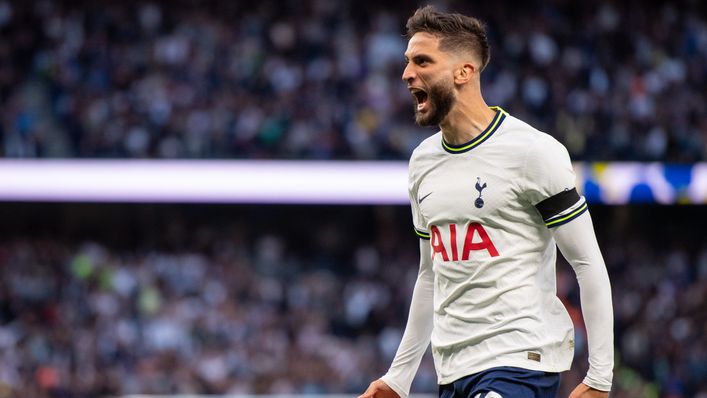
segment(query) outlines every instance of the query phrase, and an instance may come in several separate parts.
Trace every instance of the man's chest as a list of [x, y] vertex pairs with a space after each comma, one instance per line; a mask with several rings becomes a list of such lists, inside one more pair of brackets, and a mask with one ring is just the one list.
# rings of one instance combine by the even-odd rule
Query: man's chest
[[421, 178], [418, 185], [417, 196], [420, 211], [429, 224], [436, 225], [469, 220], [478, 221], [498, 221], [509, 214], [509, 211], [522, 207], [519, 191], [518, 181], [521, 177], [519, 169], [512, 167], [501, 168], [487, 161], [480, 160], [476, 161], [450, 161], [429, 169]]

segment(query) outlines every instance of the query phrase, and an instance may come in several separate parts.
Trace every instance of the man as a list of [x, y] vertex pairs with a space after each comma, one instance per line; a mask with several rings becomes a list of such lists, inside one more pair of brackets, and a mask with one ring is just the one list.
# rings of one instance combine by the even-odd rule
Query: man
[[414, 225], [420, 240], [421, 261], [405, 332], [390, 370], [380, 379], [373, 382], [359, 398], [405, 398], [427, 345], [431, 343], [442, 398], [556, 397], [560, 373], [570, 368], [574, 349], [574, 333], [569, 316], [556, 295], [555, 266], [556, 244], [573, 268], [579, 282], [583, 314], [587, 328], [590, 366], [587, 375], [571, 394], [572, 398], [608, 397], [612, 379], [613, 357], [613, 315], [609, 280], [584, 198], [578, 195], [569, 155], [559, 142], [496, 107], [488, 108], [480, 92], [480, 74], [490, 58], [484, 25], [476, 19], [458, 14], [441, 13], [429, 6], [417, 10], [407, 23], [408, 45], [405, 55], [407, 63], [402, 77], [414, 98], [416, 123], [423, 126], [438, 125], [441, 131], [422, 142], [410, 157], [409, 188]]

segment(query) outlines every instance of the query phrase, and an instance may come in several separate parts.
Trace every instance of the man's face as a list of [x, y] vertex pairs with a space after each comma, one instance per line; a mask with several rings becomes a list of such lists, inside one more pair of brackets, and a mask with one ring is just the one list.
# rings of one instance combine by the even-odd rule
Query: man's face
[[452, 69], [449, 55], [439, 49], [439, 39], [431, 34], [421, 32], [415, 34], [409, 41], [405, 57], [407, 64], [402, 76], [415, 101], [415, 119], [417, 124], [421, 126], [431, 126], [438, 125], [442, 122], [453, 107], [456, 100]]

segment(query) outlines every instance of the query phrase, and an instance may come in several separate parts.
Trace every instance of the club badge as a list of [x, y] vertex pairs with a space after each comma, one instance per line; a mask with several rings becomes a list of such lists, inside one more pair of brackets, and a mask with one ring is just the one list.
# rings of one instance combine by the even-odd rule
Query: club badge
[[480, 208], [484, 207], [484, 201], [481, 196], [482, 196], [482, 192], [487, 186], [488, 185], [484, 182], [482, 186], [481, 184], [480, 177], [477, 177], [477, 182], [475, 186], [476, 190], [479, 192], [479, 196], [475, 201], [475, 207]]

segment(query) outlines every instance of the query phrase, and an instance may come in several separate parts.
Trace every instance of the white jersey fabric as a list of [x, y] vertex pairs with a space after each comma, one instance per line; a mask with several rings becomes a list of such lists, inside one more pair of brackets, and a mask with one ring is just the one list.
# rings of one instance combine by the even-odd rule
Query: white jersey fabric
[[[389, 371], [382, 379], [402, 396], [406, 396], [422, 355], [430, 340], [439, 384], [447, 384], [465, 376], [498, 366], [510, 366], [558, 373], [570, 368], [574, 352], [574, 333], [571, 319], [556, 294], [556, 244], [553, 237], [554, 229], [585, 214], [588, 206], [575, 190], [575, 176], [567, 151], [559, 142], [494, 106], [497, 113], [487, 129], [467, 144], [456, 146], [445, 143], [440, 132], [423, 141], [412, 154], [409, 169], [409, 189], [415, 230], [423, 240], [421, 266], [403, 342]], [[602, 371], [593, 373], [600, 388], [610, 389], [612, 363], [601, 363]], [[610, 337], [602, 339], [604, 353], [613, 356], [613, 348]], [[606, 272], [597, 247], [601, 268]]]

